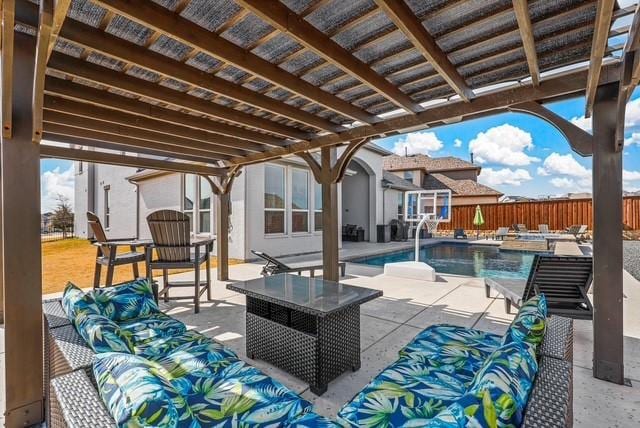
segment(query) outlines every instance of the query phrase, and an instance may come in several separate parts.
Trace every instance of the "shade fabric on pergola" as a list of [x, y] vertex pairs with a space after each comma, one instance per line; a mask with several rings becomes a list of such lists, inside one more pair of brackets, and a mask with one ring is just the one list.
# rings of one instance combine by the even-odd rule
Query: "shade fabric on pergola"
[[[39, 421], [43, 376], [22, 376], [18, 367], [41, 367], [40, 270], [25, 274], [26, 261], [40, 256], [36, 217], [39, 212], [38, 161], [41, 156], [200, 174], [208, 179], [217, 196], [219, 279], [227, 279], [229, 193], [234, 178], [245, 165], [296, 155], [304, 158], [322, 188], [324, 277], [338, 278], [337, 187], [353, 154], [371, 138], [397, 134], [507, 110], [526, 112], [544, 119], [560, 130], [577, 153], [594, 156], [595, 256], [595, 376], [622, 383], [622, 300], [621, 213], [622, 179], [621, 154], [625, 104], [640, 77], [638, 51], [638, 17], [635, 7], [620, 8], [615, 1], [475, 0], [423, 1], [411, 0], [4, 0], [2, 4], [2, 189], [3, 275], [7, 353], [7, 425]], [[593, 136], [543, 107], [541, 103], [585, 94], [587, 116], [594, 116]], [[632, 25], [611, 27], [616, 20], [634, 13]], [[619, 35], [629, 35], [625, 44], [608, 43]], [[337, 157], [337, 146], [347, 146]]]

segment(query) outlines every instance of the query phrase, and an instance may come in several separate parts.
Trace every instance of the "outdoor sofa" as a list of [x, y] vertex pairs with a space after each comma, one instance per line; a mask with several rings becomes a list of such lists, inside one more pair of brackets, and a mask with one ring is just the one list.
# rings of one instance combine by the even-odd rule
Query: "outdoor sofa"
[[546, 301], [541, 294], [525, 303], [504, 336], [458, 326], [434, 325], [424, 330], [399, 352], [399, 358], [380, 373], [369, 384], [338, 412], [337, 421], [341, 426], [358, 427], [436, 427], [440, 428], [501, 426], [508, 427], [572, 427], [572, 393], [573, 327], [571, 319], [554, 316], [546, 319]]
[[[137, 418], [132, 425], [150, 426], [254, 426], [313, 427], [336, 426], [333, 422], [314, 413], [310, 404], [279, 383], [239, 359], [235, 353], [221, 344], [185, 327], [183, 323], [158, 311], [147, 282], [142, 280], [98, 293], [95, 299], [109, 319], [119, 320], [116, 329], [95, 334], [100, 329], [88, 328], [92, 302], [80, 291], [69, 285], [65, 295], [76, 295], [74, 305], [65, 299], [67, 313], [79, 312], [69, 320], [60, 298], [43, 302], [45, 326], [45, 384], [48, 427], [88, 427], [95, 428], [123, 426], [132, 415]], [[545, 319], [543, 298], [537, 297], [526, 303], [504, 336], [456, 326], [438, 325], [428, 327], [399, 352], [399, 359], [381, 373], [338, 413], [338, 423], [343, 426], [428, 426], [457, 427], [455, 418], [484, 418], [482, 408], [493, 409], [502, 424], [506, 419], [526, 427], [563, 427], [572, 425], [572, 320], [555, 316]], [[123, 337], [129, 339], [132, 350], [123, 349]], [[474, 388], [483, 391], [480, 404]], [[501, 383], [505, 372], [510, 376], [507, 384]], [[104, 352], [114, 347], [121, 352]], [[510, 361], [508, 368], [500, 361]]]
[[147, 280], [139, 280], [119, 286], [86, 293], [72, 285], [68, 285], [63, 298], [44, 302], [45, 336], [45, 384], [47, 427], [87, 427], [96, 428], [120, 426], [177, 427], [240, 426], [281, 426], [285, 427], [332, 426], [332, 422], [312, 412], [311, 404], [275, 380], [239, 359], [233, 351], [216, 341], [186, 327], [183, 323], [159, 311]]

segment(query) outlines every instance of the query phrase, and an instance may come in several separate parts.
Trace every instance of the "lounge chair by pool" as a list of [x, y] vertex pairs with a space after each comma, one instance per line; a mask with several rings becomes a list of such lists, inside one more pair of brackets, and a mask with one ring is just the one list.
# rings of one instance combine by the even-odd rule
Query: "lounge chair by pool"
[[550, 232], [548, 224], [539, 224], [538, 227], [538, 232], [542, 234], [549, 234]]
[[[302, 272], [309, 271], [311, 277], [315, 277], [315, 271], [323, 268], [322, 264], [307, 265], [299, 266], [290, 266], [283, 263], [277, 259], [261, 251], [251, 250], [253, 254], [261, 258], [267, 262], [263, 267], [261, 273], [264, 276], [272, 275], [282, 273], [297, 273], [300, 275]], [[341, 276], [345, 276], [346, 266], [346, 262], [339, 262], [340, 274]]]
[[519, 308], [522, 302], [527, 300], [535, 295], [543, 293], [547, 299], [549, 314], [558, 315], [578, 319], [593, 319], [593, 307], [587, 295], [589, 289], [592, 282], [593, 266], [592, 257], [583, 256], [579, 257], [535, 255], [528, 279], [524, 280], [503, 278], [485, 278], [485, 286], [486, 296], [490, 298], [490, 290], [493, 289], [504, 296], [506, 313], [510, 313], [512, 305]]
[[509, 227], [499, 227], [494, 236], [494, 239], [499, 240], [504, 240], [508, 234], [509, 230]]

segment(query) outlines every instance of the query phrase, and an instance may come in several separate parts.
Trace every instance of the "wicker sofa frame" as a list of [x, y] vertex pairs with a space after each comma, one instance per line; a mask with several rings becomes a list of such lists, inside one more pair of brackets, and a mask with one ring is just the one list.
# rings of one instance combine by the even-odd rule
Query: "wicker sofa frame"
[[[112, 428], [116, 425], [99, 396], [91, 368], [94, 353], [77, 333], [65, 315], [59, 299], [43, 301], [45, 344], [45, 411], [48, 428]], [[541, 428], [572, 427], [573, 423], [572, 401], [573, 393], [573, 320], [552, 315], [548, 320], [547, 332], [540, 350], [540, 367], [525, 412], [523, 427]]]

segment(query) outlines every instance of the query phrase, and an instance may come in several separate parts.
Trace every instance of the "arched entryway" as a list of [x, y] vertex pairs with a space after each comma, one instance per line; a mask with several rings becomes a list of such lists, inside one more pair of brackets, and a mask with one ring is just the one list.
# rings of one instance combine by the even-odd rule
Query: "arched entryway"
[[364, 229], [363, 237], [364, 241], [375, 241], [375, 175], [373, 170], [366, 162], [359, 158], [354, 157], [347, 167], [347, 171], [342, 182], [341, 200], [342, 226], [352, 225]]

